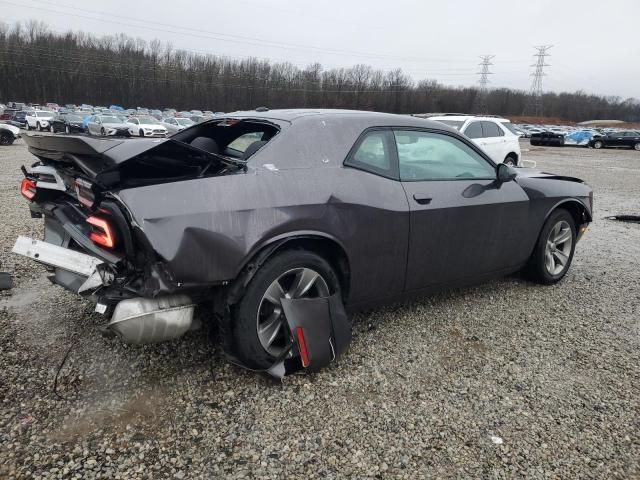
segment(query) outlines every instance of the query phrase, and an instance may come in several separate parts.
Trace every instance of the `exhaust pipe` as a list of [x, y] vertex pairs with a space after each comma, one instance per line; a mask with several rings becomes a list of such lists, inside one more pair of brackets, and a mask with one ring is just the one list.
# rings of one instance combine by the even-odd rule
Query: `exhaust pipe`
[[121, 301], [117, 304], [107, 328], [115, 333], [126, 343], [135, 344], [156, 343], [178, 338], [184, 334], [193, 327], [193, 317], [195, 305], [187, 295], [171, 295], [153, 299], [141, 298], [134, 298]]

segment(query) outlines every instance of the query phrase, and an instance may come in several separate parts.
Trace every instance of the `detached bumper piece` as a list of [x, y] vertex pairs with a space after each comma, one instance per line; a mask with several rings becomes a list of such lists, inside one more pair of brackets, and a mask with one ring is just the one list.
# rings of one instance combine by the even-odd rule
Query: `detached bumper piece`
[[[345, 310], [340, 294], [335, 294], [328, 297], [308, 299], [281, 299], [283, 309], [291, 334], [291, 347], [282, 354], [269, 369], [261, 370], [279, 379], [304, 369], [311, 371], [318, 371], [341, 356], [346, 350], [351, 341], [352, 336], [351, 325]], [[233, 363], [242, 367], [255, 371], [243, 365], [235, 358], [226, 354]]]
[[38, 262], [51, 266], [60, 268], [89, 278], [96, 270], [97, 266], [104, 263], [95, 257], [62, 247], [46, 242], [29, 238], [23, 236], [19, 236], [14, 245], [12, 252], [32, 259]]

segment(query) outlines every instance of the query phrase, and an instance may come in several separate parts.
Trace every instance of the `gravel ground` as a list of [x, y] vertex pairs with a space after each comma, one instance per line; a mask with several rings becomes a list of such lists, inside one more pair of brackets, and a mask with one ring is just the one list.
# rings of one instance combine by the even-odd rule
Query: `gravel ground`
[[[638, 152], [573, 148], [530, 148], [524, 155], [546, 171], [579, 176], [595, 187], [596, 220], [577, 248], [573, 266], [563, 283], [550, 287], [536, 286], [516, 276], [469, 289], [459, 290], [356, 315], [355, 338], [347, 355], [337, 364], [317, 374], [289, 377], [281, 383], [237, 368], [224, 361], [201, 332], [192, 332], [178, 342], [136, 348], [99, 335], [102, 318], [92, 313], [91, 304], [47, 283], [44, 268], [9, 253], [17, 234], [40, 236], [41, 220], [32, 220], [18, 190], [20, 165], [33, 163], [22, 142], [0, 149], [0, 262], [15, 275], [15, 289], [0, 294], [0, 478], [9, 478], [417, 478], [436, 477], [493, 478], [640, 478], [640, 351], [639, 304], [640, 226], [605, 220], [606, 215], [640, 212], [640, 156]], [[60, 374], [56, 395], [52, 389], [56, 372], [67, 351], [68, 359]]]

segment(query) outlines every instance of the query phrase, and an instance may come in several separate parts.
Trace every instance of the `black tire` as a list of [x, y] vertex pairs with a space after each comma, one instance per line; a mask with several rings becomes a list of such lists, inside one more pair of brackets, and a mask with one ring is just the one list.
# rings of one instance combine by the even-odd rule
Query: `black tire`
[[599, 149], [603, 148], [604, 145], [602, 141], [601, 141], [598, 140], [593, 142], [593, 148], [595, 149]]
[[640, 143], [635, 143], [633, 147], [634, 150], [639, 151], [640, 151]]
[[[562, 279], [570, 268], [575, 251], [576, 241], [576, 227], [574, 219], [570, 213], [565, 209], [559, 208], [550, 214], [543, 227], [540, 234], [531, 257], [525, 269], [526, 275], [532, 280], [538, 283], [548, 285], [556, 283]], [[570, 227], [571, 233], [571, 247], [567, 262], [559, 273], [555, 274], [550, 273], [545, 264], [545, 254], [549, 237], [552, 230], [561, 221], [567, 222]]]
[[52, 133], [56, 133], [55, 129], [52, 123], [51, 125], [50, 123], [49, 128], [49, 132]]
[[144, 137], [144, 132], [141, 128], [139, 131], [139, 135], [140, 137]]
[[14, 140], [14, 136], [9, 133], [3, 132], [1, 133], [0, 134], [0, 145], [4, 146], [8, 146], [13, 144]]
[[102, 127], [100, 133], [102, 136], [106, 136], [106, 132], [104, 128], [105, 127]]
[[42, 131], [42, 129], [40, 124], [39, 121], [36, 125], [36, 130], [38, 131]]
[[272, 282], [288, 271], [297, 268], [304, 267], [313, 269], [324, 279], [332, 294], [340, 290], [339, 279], [330, 264], [322, 257], [310, 251], [298, 249], [284, 251], [267, 260], [259, 269], [248, 285], [241, 300], [236, 304], [232, 310], [231, 326], [222, 334], [231, 336], [224, 343], [233, 350], [229, 352], [248, 367], [256, 369], [265, 369], [271, 367], [274, 362], [275, 358], [264, 349], [258, 337], [257, 326], [258, 309], [265, 293]]

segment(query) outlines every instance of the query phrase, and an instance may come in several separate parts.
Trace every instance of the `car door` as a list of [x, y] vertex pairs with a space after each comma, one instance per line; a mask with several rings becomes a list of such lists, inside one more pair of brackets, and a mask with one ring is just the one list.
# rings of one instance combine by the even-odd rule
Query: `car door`
[[94, 116], [89, 122], [88, 127], [90, 133], [94, 135], [98, 135], [100, 134], [101, 122], [99, 118]]
[[495, 163], [502, 163], [507, 155], [506, 144], [507, 141], [503, 130], [495, 123], [491, 121], [481, 121], [483, 135], [480, 141], [481, 147]]
[[405, 289], [409, 291], [431, 286], [453, 284], [462, 280], [478, 278], [485, 274], [504, 270], [523, 264], [529, 254], [526, 238], [529, 203], [528, 196], [516, 182], [497, 183], [495, 167], [486, 157], [464, 140], [447, 132], [411, 129], [394, 129], [399, 167], [399, 175], [409, 203], [410, 219], [409, 249]]
[[493, 146], [489, 143], [485, 137], [482, 125], [483, 122], [477, 120], [471, 122], [464, 127], [463, 126], [462, 132], [487, 154], [492, 160], [497, 161], [495, 157], [499, 157], [492, 149]]

